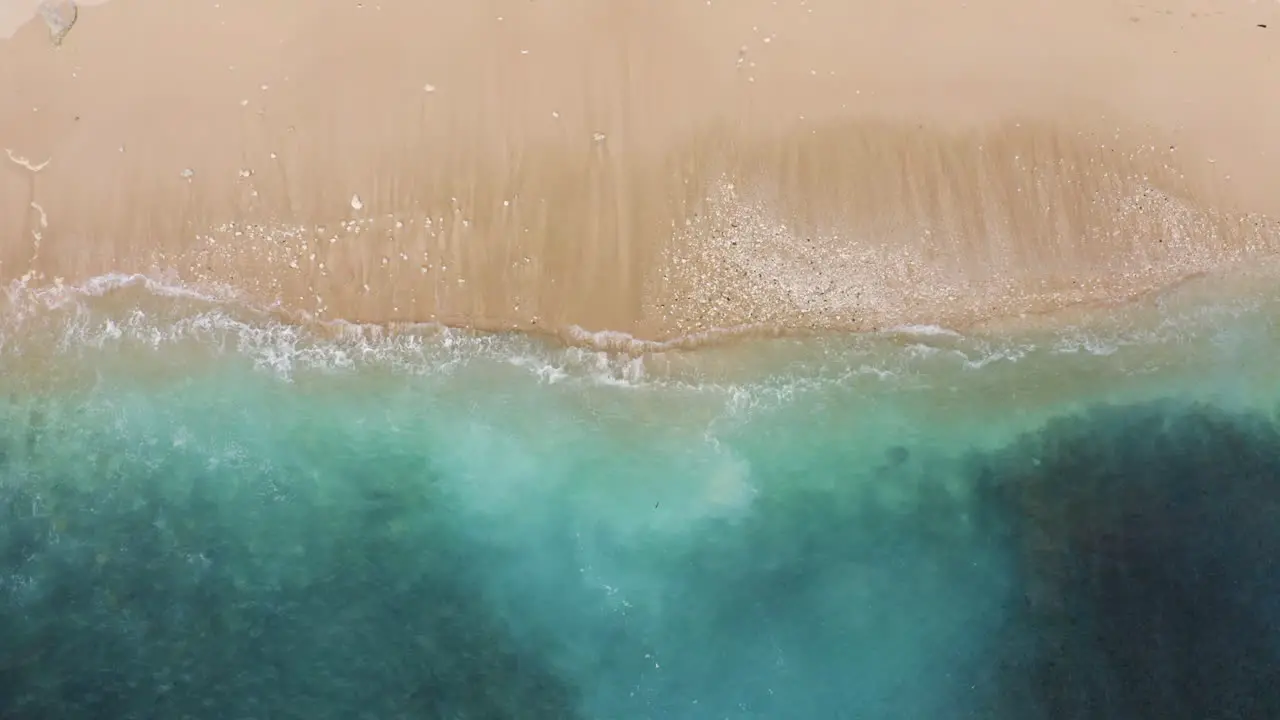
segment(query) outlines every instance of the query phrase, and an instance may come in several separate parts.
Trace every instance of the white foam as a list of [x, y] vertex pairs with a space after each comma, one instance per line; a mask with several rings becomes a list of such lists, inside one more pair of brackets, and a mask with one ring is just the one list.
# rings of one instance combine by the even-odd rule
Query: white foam
[[[390, 328], [339, 321], [285, 322], [274, 307], [252, 304], [230, 287], [185, 285], [165, 276], [111, 273], [74, 285], [57, 280], [41, 285], [30, 276], [4, 287], [7, 301], [0, 327], [0, 351], [19, 354], [26, 343], [54, 343], [63, 352], [80, 353], [131, 347], [147, 350], [186, 344], [239, 354], [260, 369], [288, 381], [301, 372], [346, 372], [374, 366], [414, 375], [448, 375], [479, 360], [525, 372], [533, 381], [549, 385], [583, 384], [627, 389], [660, 386], [722, 397], [727, 420], [788, 402], [798, 393], [822, 392], [835, 385], [927, 382], [939, 373], [1012, 365], [1035, 353], [1108, 357], [1133, 344], [1182, 342], [1242, 308], [1192, 309], [1144, 327], [1110, 331], [1067, 329], [1038, 344], [1014, 339], [971, 338], [935, 325], [904, 326], [887, 331], [919, 339], [904, 345], [884, 339], [884, 334], [815, 337], [785, 342], [749, 339], [730, 349], [695, 353], [676, 352], [711, 345], [719, 348], [725, 338], [760, 335], [759, 328], [734, 328], [661, 341], [641, 340], [625, 333], [569, 328], [569, 347], [519, 333], [484, 333], [427, 323]], [[758, 367], [749, 377], [734, 381], [745, 362]]]
[[42, 162], [36, 163], [24, 156], [18, 154], [13, 150], [8, 147], [4, 148], [9, 160], [15, 164], [20, 166], [33, 173], [38, 173], [48, 166], [52, 159], [51, 157]]
[[1112, 355], [1120, 350], [1120, 346], [1115, 340], [1099, 337], [1088, 334], [1079, 334], [1060, 338], [1051, 351], [1058, 354], [1075, 354], [1080, 353], [1102, 357]]
[[640, 339], [626, 332], [609, 330], [591, 331], [576, 325], [569, 326], [566, 331], [567, 339], [572, 343], [601, 351], [625, 353], [636, 355], [705, 347], [723, 341], [739, 338], [769, 335], [775, 329], [771, 326], [762, 324], [745, 324], [686, 334], [661, 341]]
[[1000, 348], [972, 354], [957, 350], [955, 354], [963, 358], [965, 367], [971, 369], [982, 369], [992, 364], [1005, 362], [1014, 363], [1018, 362], [1035, 349], [1035, 345], [1025, 345]]
[[962, 338], [962, 334], [956, 331], [936, 325], [924, 324], [926, 325], [908, 325], [896, 326], [884, 331], [887, 334], [900, 334], [922, 336]]

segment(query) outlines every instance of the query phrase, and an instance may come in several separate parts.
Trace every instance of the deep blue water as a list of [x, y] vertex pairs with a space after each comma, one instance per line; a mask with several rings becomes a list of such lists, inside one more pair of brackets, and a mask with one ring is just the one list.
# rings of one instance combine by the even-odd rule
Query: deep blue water
[[1280, 718], [1280, 435], [1273, 300], [1207, 306], [1159, 303], [1102, 325], [1004, 337], [911, 332], [742, 342], [690, 352], [654, 350], [641, 358], [559, 347], [529, 338], [426, 329], [394, 335], [360, 328], [324, 333], [280, 325], [247, 309], [123, 288], [104, 298], [11, 302], [0, 367], [0, 718], [381, 718], [820, 718]]

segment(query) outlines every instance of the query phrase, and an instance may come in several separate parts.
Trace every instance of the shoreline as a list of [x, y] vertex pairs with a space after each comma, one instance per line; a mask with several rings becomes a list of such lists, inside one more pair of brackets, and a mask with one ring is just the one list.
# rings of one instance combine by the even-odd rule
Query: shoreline
[[984, 317], [965, 323], [901, 322], [869, 327], [856, 324], [811, 326], [795, 323], [765, 323], [720, 326], [654, 339], [608, 328], [524, 326], [507, 321], [469, 317], [442, 317], [419, 321], [322, 318], [284, 306], [262, 303], [232, 287], [212, 288], [187, 285], [176, 279], [137, 274], [108, 273], [83, 283], [31, 284], [21, 280], [10, 282], [0, 303], [0, 317], [19, 324], [4, 323], [13, 339], [23, 338], [24, 330], [48, 330], [61, 326], [47, 324], [70, 312], [68, 319], [83, 311], [90, 317], [117, 322], [131, 315], [162, 331], [168, 322], [185, 323], [211, 312], [249, 330], [279, 329], [322, 344], [363, 338], [383, 342], [461, 333], [482, 344], [489, 338], [523, 338], [552, 351], [582, 350], [633, 359], [673, 353], [719, 352], [746, 343], [771, 340], [800, 341], [847, 338], [851, 339], [938, 338], [978, 342], [1024, 341], [1036, 337], [1061, 337], [1082, 332], [1104, 338], [1148, 330], [1178, 317], [1193, 321], [1198, 314], [1230, 310], [1253, 312], [1278, 301], [1273, 280], [1280, 275], [1280, 257], [1262, 265], [1205, 271], [1149, 291], [1007, 316]]
[[1041, 410], [1059, 414], [1085, 405], [1174, 396], [1251, 407], [1262, 398], [1253, 389], [1273, 386], [1280, 378], [1271, 358], [1280, 299], [1273, 284], [1258, 295], [1205, 304], [1205, 294], [1219, 300], [1220, 278], [1203, 278], [1201, 284], [1116, 311], [1105, 311], [1053, 325], [1041, 319], [1021, 325], [961, 333], [935, 327], [891, 327], [875, 333], [803, 333], [775, 328], [773, 337], [756, 334], [717, 335], [658, 345], [612, 332], [577, 339], [519, 332], [485, 333], [472, 328], [355, 326], [342, 321], [302, 326], [250, 306], [212, 302], [128, 284], [122, 290], [60, 303], [54, 312], [20, 313], [22, 326], [0, 326], [0, 358], [8, 397], [43, 398], [90, 395], [119, 383], [138, 389], [188, 386], [239, 372], [304, 392], [332, 393], [358, 387], [396, 392], [420, 381], [434, 387], [502, 393], [501, 388], [567, 387], [573, 402], [585, 399], [577, 392], [615, 386], [622, 394], [601, 396], [606, 404], [640, 389], [655, 391], [648, 406], [659, 416], [670, 391], [693, 397], [708, 392], [732, 412], [785, 407], [798, 394], [838, 390], [860, 398], [900, 396], [910, 402], [937, 394], [947, 412], [966, 413], [978, 403], [1000, 417], [1048, 418]]
[[319, 317], [380, 324], [431, 322], [544, 332], [564, 338], [576, 325], [656, 341], [747, 324], [798, 330], [864, 330], [911, 323], [969, 326], [1141, 296], [1198, 274], [1251, 265], [1280, 251], [1280, 141], [1268, 130], [1280, 123], [1280, 100], [1257, 91], [1280, 67], [1262, 24], [1280, 20], [1278, 7], [1131, 7], [1093, 0], [1066, 10], [986, 0], [930, 11], [912, 2], [886, 10], [872, 3], [813, 0], [787, 9], [754, 0], [736, 6], [573, 2], [555, 6], [504, 1], [485, 8], [396, 0], [366, 7], [328, 0], [266, 8], [241, 0], [174, 8], [151, 0], [116, 0], [81, 10], [77, 24], [56, 49], [38, 20], [0, 43], [0, 87], [14, 87], [19, 101], [0, 109], [0, 277], [73, 282], [106, 273], [175, 273], [185, 284], [229, 284], [260, 302]]

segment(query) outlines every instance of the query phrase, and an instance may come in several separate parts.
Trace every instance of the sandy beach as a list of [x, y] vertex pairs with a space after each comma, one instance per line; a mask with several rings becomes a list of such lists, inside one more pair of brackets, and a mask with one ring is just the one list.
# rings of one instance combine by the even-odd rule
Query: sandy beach
[[7, 0], [0, 19], [0, 277], [5, 282], [74, 283], [109, 272], [147, 273], [243, 294], [303, 318], [381, 322], [438, 321], [492, 328], [619, 330], [651, 338], [739, 326], [872, 328], [906, 322], [954, 325], [1129, 298], [1196, 274], [1242, 266], [1262, 268], [1280, 244], [1280, 93], [1268, 91], [1280, 73], [1280, 4], [1268, 2], [1081, 0], [1072, 4], [981, 0], [950, 4], [857, 0], [694, 2], [327, 0], [84, 3], [56, 44], [33, 2]]

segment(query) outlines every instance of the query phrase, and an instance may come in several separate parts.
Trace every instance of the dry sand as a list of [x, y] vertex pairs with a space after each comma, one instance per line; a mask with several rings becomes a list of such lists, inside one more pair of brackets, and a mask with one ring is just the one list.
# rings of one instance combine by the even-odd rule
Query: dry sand
[[1207, 270], [1244, 263], [1255, 268], [1280, 247], [1280, 91], [1280, 3], [1260, 0], [970, 0], [966, 2], [845, 0], [276, 0], [121, 0], [79, 9], [77, 22], [56, 47], [30, 0], [0, 0], [0, 99], [0, 281], [73, 282], [108, 272], [168, 273], [192, 284], [221, 284], [312, 317], [377, 322], [435, 320], [489, 327], [613, 329], [654, 338], [740, 325], [867, 328], [912, 321], [957, 324], [1132, 296]]

